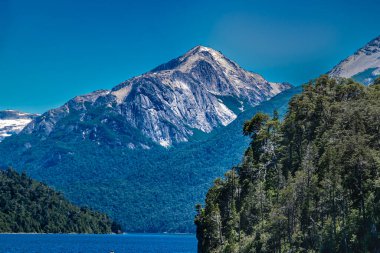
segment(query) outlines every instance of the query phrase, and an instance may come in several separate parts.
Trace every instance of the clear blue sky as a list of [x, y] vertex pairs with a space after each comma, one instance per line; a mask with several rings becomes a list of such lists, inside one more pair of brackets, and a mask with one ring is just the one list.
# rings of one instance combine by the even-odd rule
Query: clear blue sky
[[109, 89], [124, 80], [147, 71], [158, 65], [182, 54], [194, 46], [200, 44], [219, 50], [244, 68], [261, 74], [270, 81], [284, 81], [299, 84], [326, 72], [338, 62], [372, 39], [380, 34], [380, 21], [379, 17], [380, 1], [376, 0], [345, 1], [307, 0], [286, 1], [280, 0], [171, 0], [151, 1], [137, 0], [133, 1], [101, 0], [0, 0], [0, 109], [18, 109], [31, 112], [41, 112], [60, 105], [72, 97], [99, 89]]

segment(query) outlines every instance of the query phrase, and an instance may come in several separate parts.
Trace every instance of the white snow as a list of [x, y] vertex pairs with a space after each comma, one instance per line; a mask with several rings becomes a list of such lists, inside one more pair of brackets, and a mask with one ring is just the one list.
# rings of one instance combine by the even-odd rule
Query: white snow
[[30, 119], [5, 119], [1, 120], [0, 118], [0, 128], [8, 127], [19, 128], [17, 129], [21, 128], [21, 129], [32, 120]]
[[218, 102], [218, 106], [215, 107], [218, 117], [220, 120], [223, 126], [225, 126], [229, 124], [235, 119], [236, 119], [237, 115], [233, 113], [230, 109], [222, 103]]
[[343, 77], [348, 78], [365, 71], [368, 69], [373, 68], [380, 68], [380, 59], [377, 57], [380, 57], [380, 50], [379, 53], [374, 54], [369, 56], [364, 54], [357, 55], [351, 56], [348, 58], [346, 62], [342, 63], [339, 67], [338, 73], [340, 77]]
[[28, 118], [24, 119], [0, 119], [0, 142], [3, 138], [11, 136], [14, 133], [19, 133], [26, 125], [32, 121], [32, 119]]
[[159, 144], [164, 147], [166, 148], [170, 146], [170, 141], [162, 139], [160, 141], [159, 139]]
[[241, 105], [241, 107], [239, 107], [239, 109], [242, 113], [244, 110], [244, 102], [243, 101], [239, 101]]
[[333, 68], [329, 73], [330, 75], [348, 78], [352, 77], [356, 75], [369, 69], [376, 68], [376, 73], [380, 73], [380, 38], [376, 39], [357, 51], [355, 54], [350, 56]]

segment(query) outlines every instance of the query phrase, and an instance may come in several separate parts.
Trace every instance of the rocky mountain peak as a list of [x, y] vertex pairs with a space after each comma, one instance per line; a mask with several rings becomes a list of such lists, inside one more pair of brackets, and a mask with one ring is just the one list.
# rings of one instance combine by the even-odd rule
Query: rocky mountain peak
[[[221, 59], [227, 59], [219, 52], [211, 48], [203, 46], [196, 46], [188, 51], [183, 55], [159, 66], [150, 71], [150, 73], [156, 73], [162, 71], [178, 71], [187, 72], [191, 71], [192, 67], [193, 67], [201, 61], [205, 61], [213, 65], [216, 64], [226, 64], [226, 61], [221, 63]], [[234, 64], [231, 61], [230, 64]]]
[[196, 46], [189, 50], [184, 56], [187, 56], [199, 54], [203, 52], [207, 52], [213, 54], [220, 54], [220, 55], [222, 54], [218, 51], [208, 47], [200, 45], [199, 45], [197, 46]]
[[369, 49], [376, 50], [371, 52], [373, 53], [374, 52], [378, 52], [380, 49], [380, 35], [374, 39], [365, 46], [365, 48]]
[[331, 70], [328, 74], [331, 76], [348, 78], [352, 78], [367, 85], [373, 83], [376, 77], [380, 75], [380, 36], [367, 43], [364, 47], [363, 47], [358, 50], [352, 55], [342, 61]]
[[[26, 132], [30, 134], [35, 131], [43, 132], [45, 136], [50, 134], [58, 123], [71, 115], [78, 115], [78, 121], [84, 122], [90, 121], [94, 124], [94, 115], [100, 120], [99, 124], [106, 124], [116, 132], [123, 131], [127, 128], [133, 128], [144, 136], [161, 146], [168, 147], [180, 142], [186, 142], [197, 131], [208, 133], [216, 128], [230, 124], [245, 108], [254, 106], [289, 88], [289, 84], [268, 82], [260, 75], [246, 71], [214, 49], [202, 46], [196, 46], [183, 55], [159, 66], [151, 71], [128, 80], [116, 86], [110, 91], [99, 91], [74, 98], [63, 106], [48, 112], [28, 126]], [[128, 143], [129, 147], [147, 146], [147, 143], [138, 142]], [[115, 123], [112, 118], [116, 115], [122, 119]], [[74, 121], [70, 129], [79, 129]], [[85, 129], [82, 133], [92, 132], [92, 130]], [[95, 109], [97, 114], [91, 113]], [[60, 126], [61, 130], [66, 126]]]

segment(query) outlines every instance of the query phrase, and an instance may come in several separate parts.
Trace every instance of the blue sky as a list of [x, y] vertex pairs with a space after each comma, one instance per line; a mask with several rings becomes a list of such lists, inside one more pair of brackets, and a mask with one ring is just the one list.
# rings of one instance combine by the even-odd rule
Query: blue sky
[[286, 81], [297, 85], [326, 72], [341, 60], [372, 39], [380, 34], [380, 20], [378, 16], [380, 1], [371, 0], [351, 1], [299, 0], [295, 1], [259, 0], [193, 0], [189, 1], [183, 0], [152, 1], [82, 0], [0, 0], [0, 109], [17, 109], [30, 112], [41, 112], [61, 105], [72, 97], [99, 89], [108, 89], [131, 77], [145, 72], [160, 64], [180, 55], [196, 45], [205, 45], [221, 51], [228, 57], [247, 69], [261, 74], [270, 81]]

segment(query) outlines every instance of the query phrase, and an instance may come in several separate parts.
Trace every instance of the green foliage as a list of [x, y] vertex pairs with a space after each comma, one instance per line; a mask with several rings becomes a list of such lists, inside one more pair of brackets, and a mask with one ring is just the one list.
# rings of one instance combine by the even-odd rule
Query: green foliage
[[[148, 143], [139, 131], [129, 126], [121, 116], [110, 113], [93, 112], [92, 119], [78, 120], [81, 115], [69, 114], [73, 117], [57, 123], [57, 128], [63, 131], [54, 131], [54, 136], [50, 135], [46, 140], [34, 135], [22, 134], [11, 136], [0, 143], [0, 160], [3, 166], [11, 166], [17, 169], [25, 168], [29, 175], [62, 191], [69, 200], [78, 205], [84, 205], [105, 212], [120, 223], [125, 231], [132, 232], [194, 232], [194, 204], [202, 201], [214, 179], [224, 174], [227, 169], [241, 160], [241, 154], [250, 141], [248, 137], [241, 135], [241, 125], [256, 112], [272, 113], [276, 108], [283, 115], [289, 98], [300, 91], [299, 87], [283, 92], [269, 101], [263, 103], [240, 114], [237, 119], [227, 126], [213, 131], [209, 134], [197, 134], [190, 142], [178, 145], [174, 148], [166, 149], [152, 145], [151, 150], [137, 149], [132, 150], [127, 147], [127, 143]], [[108, 115], [107, 119], [118, 131], [101, 124], [101, 115]], [[97, 139], [83, 139], [82, 132], [90, 128], [90, 136], [96, 135]], [[67, 129], [73, 129], [70, 133]]]
[[28, 178], [25, 173], [19, 174], [11, 168], [5, 171], [0, 170], [0, 232], [27, 233], [108, 233], [120, 231], [120, 227], [107, 216], [103, 214], [93, 211], [87, 208], [82, 208], [75, 206], [67, 201], [62, 195], [43, 184]]
[[227, 173], [225, 179], [218, 179], [207, 195], [205, 209], [198, 206], [196, 220], [199, 252], [380, 252], [380, 246], [380, 120], [380, 91], [378, 87], [379, 79], [374, 85], [366, 87], [351, 80], [340, 80], [330, 79], [326, 75], [304, 86], [302, 94], [293, 97], [284, 120], [281, 124], [276, 116], [271, 118], [260, 113], [245, 123], [243, 132], [252, 138], [251, 144], [245, 153], [243, 163]]

